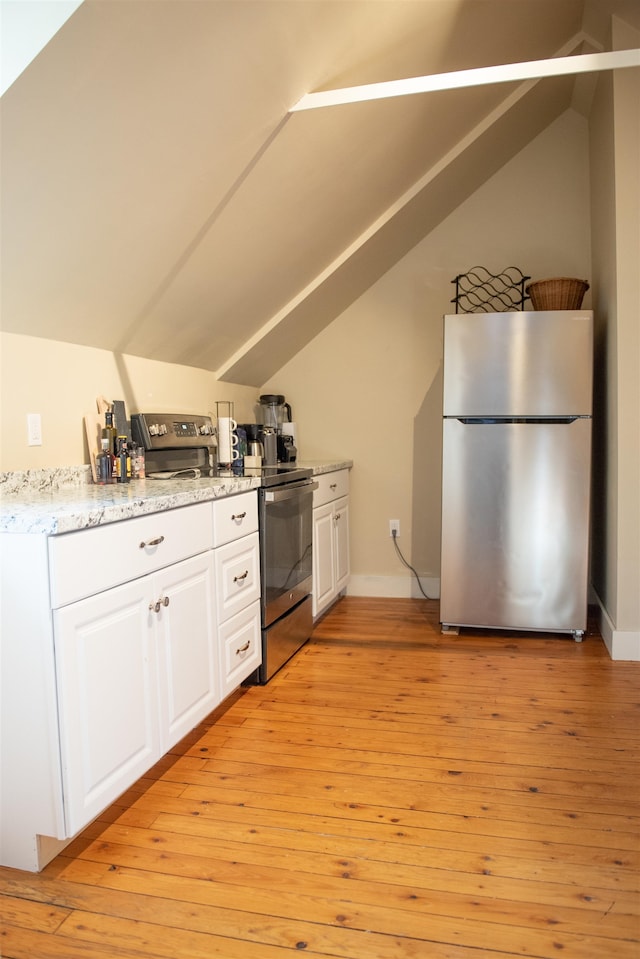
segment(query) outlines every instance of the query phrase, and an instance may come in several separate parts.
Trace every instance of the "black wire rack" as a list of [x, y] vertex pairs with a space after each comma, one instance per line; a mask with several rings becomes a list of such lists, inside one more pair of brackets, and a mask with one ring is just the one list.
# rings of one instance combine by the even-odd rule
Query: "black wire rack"
[[519, 268], [512, 266], [495, 275], [482, 266], [474, 266], [467, 273], [456, 276], [451, 282], [455, 284], [456, 296], [450, 301], [455, 304], [456, 313], [501, 312], [516, 310], [523, 310], [525, 301], [530, 298], [526, 295], [524, 285], [531, 277], [523, 274]]

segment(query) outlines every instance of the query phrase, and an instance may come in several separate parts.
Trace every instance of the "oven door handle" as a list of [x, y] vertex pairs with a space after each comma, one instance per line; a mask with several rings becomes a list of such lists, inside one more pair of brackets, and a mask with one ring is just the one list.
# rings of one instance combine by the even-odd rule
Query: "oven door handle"
[[304, 481], [292, 483], [280, 488], [271, 490], [265, 490], [265, 503], [279, 502], [290, 499], [297, 498], [301, 492], [311, 492], [319, 487], [319, 483], [315, 481]]

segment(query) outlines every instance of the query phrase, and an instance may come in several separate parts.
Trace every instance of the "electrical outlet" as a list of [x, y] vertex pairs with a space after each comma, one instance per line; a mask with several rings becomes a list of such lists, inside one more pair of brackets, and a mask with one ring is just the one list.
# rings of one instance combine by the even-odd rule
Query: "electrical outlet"
[[395, 532], [395, 536], [397, 539], [400, 535], [400, 521], [396, 519], [389, 519], [389, 534], [392, 538]]
[[42, 446], [42, 436], [41, 415], [38, 413], [29, 413], [27, 416], [28, 446]]

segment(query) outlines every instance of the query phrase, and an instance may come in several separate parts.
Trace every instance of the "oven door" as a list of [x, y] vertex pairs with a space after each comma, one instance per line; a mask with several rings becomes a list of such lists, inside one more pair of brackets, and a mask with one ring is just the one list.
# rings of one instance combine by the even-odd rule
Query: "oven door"
[[318, 487], [316, 482], [306, 481], [260, 490], [260, 539], [262, 594], [262, 627], [267, 627], [312, 592], [312, 504], [313, 490]]

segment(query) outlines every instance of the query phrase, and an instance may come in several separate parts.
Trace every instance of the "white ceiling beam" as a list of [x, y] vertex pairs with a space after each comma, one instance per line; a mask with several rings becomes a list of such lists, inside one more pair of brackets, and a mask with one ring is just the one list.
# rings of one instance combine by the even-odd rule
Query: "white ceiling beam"
[[432, 75], [389, 81], [305, 94], [291, 109], [290, 113], [306, 110], [376, 99], [507, 82], [519, 81], [573, 74], [578, 74], [633, 67], [640, 67], [640, 48], [619, 51], [594, 53], [478, 68]]

